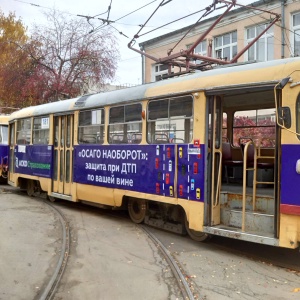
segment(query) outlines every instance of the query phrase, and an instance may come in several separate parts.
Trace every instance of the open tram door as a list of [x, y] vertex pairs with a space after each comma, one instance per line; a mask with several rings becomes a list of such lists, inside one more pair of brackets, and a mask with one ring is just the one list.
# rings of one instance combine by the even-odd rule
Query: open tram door
[[[269, 82], [258, 85], [254, 84], [225, 88], [207, 92], [207, 116], [206, 120], [207, 128], [207, 168], [205, 210], [205, 219], [204, 232], [253, 242], [271, 245], [278, 245], [279, 213], [278, 209], [280, 189], [279, 178], [281, 163], [280, 159], [281, 145], [281, 132], [276, 125], [275, 119], [274, 82]], [[224, 140], [222, 129], [224, 119], [224, 125]], [[231, 159], [227, 158], [229, 150]], [[278, 91], [278, 99], [280, 99], [280, 91]], [[242, 145], [241, 140], [246, 140]], [[248, 121], [246, 123], [238, 120]]]
[[71, 114], [65, 115], [54, 116], [54, 163], [54, 168], [52, 186], [52, 197], [59, 193], [59, 198], [64, 198], [67, 200], [71, 200], [71, 187], [73, 175], [72, 173], [73, 157], [73, 143], [74, 139], [73, 134], [74, 120], [74, 116]]
[[208, 226], [212, 226], [220, 224], [220, 199], [222, 168], [221, 162], [222, 160], [222, 153], [221, 149], [222, 141], [222, 120], [223, 116], [222, 111], [222, 98], [219, 96], [212, 96], [208, 98], [208, 116], [207, 120], [208, 124], [208, 134], [208, 159], [207, 186], [208, 191], [207, 196], [206, 222]]

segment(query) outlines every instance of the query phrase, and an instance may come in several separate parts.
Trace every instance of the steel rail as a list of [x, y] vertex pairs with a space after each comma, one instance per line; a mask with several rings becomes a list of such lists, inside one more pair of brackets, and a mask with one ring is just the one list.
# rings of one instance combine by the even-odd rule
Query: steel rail
[[185, 299], [193, 300], [195, 299], [193, 294], [185, 278], [185, 277], [178, 266], [176, 262], [170, 253], [170, 252], [153, 234], [148, 230], [146, 226], [142, 225], [139, 226], [143, 229], [143, 230], [153, 242], [156, 246], [161, 252], [166, 259], [166, 260], [171, 268], [172, 272], [176, 279], [179, 287], [184, 298]]
[[70, 230], [69, 225], [65, 217], [60, 210], [45, 200], [44, 199], [44, 203], [50, 207], [58, 216], [61, 224], [62, 226], [62, 232], [63, 238], [60, 257], [57, 265], [54, 272], [42, 294], [39, 299], [42, 300], [49, 300], [53, 298], [57, 289], [59, 283], [66, 267], [70, 249]]

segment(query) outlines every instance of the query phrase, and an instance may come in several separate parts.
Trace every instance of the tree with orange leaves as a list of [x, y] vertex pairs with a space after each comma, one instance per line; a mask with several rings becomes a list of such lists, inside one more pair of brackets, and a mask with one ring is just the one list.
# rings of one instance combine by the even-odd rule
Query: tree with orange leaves
[[33, 62], [23, 48], [28, 42], [28, 38], [26, 32], [26, 28], [20, 19], [16, 19], [15, 14], [11, 13], [6, 17], [0, 10], [0, 104], [3, 112], [6, 112], [4, 108], [7, 107], [21, 107], [27, 105], [22, 96], [22, 89], [26, 80], [30, 75], [31, 71], [34, 67], [32, 64]]

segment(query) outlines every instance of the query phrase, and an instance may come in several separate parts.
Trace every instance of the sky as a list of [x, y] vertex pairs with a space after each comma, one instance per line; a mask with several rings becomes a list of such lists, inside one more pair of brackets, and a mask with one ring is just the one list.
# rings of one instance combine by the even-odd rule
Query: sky
[[[46, 20], [44, 12], [54, 8], [59, 11], [68, 13], [71, 17], [78, 18], [77, 15], [92, 16], [98, 15], [106, 20], [108, 7], [111, 6], [109, 19], [116, 22], [112, 23], [118, 39], [118, 44], [121, 57], [118, 66], [115, 79], [112, 83], [118, 85], [136, 85], [142, 83], [141, 65], [142, 61], [140, 54], [128, 48], [127, 45], [133, 37], [140, 29], [139, 25], [144, 24], [162, 1], [163, 0], [140, 0], [138, 1], [130, 0], [33, 0], [1, 0], [0, 5], [1, 10], [6, 16], [10, 12], [14, 12], [17, 17], [21, 19], [24, 25], [27, 26], [30, 33], [30, 28], [34, 23], [39, 24], [45, 24]], [[203, 9], [209, 5], [212, 4], [213, 0], [172, 0], [168, 2], [165, 0], [166, 4], [158, 9], [141, 33], [145, 33], [158, 27]], [[170, 24], [161, 29], [141, 37], [137, 41], [135, 48], [139, 48], [137, 44], [192, 24], [203, 14], [199, 13], [175, 23]], [[255, 2], [255, 0], [238, 0], [237, 2], [244, 5]], [[101, 25], [100, 19], [94, 22], [95, 26]], [[222, 12], [224, 10], [219, 10], [218, 14]], [[119, 32], [123, 32], [122, 36]]]

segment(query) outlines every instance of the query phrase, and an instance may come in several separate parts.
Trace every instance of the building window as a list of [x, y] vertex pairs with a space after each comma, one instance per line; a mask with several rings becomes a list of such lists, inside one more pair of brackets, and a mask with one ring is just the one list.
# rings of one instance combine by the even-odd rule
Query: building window
[[300, 13], [297, 13], [292, 16], [293, 28], [292, 28], [294, 35], [293, 39], [294, 45], [294, 56], [300, 56]]
[[[153, 73], [152, 71], [153, 76], [152, 81], [159, 81], [163, 79], [163, 75], [167, 75], [168, 73], [168, 65], [164, 64], [156, 64], [154, 65], [153, 66]], [[171, 70], [171, 74], [174, 74], [174, 68], [172, 65]]]
[[231, 60], [237, 53], [237, 31], [236, 31], [215, 37], [214, 39], [215, 57], [219, 59], [227, 60]]
[[197, 54], [205, 56], [207, 55], [207, 42], [208, 41], [204, 40], [203, 41], [199, 43], [196, 47], [194, 51], [195, 54]]
[[80, 144], [88, 144], [86, 143], [95, 144], [103, 144], [104, 140], [104, 109], [96, 109], [98, 110], [93, 110], [81, 111], [79, 115], [78, 140]]
[[[248, 57], [246, 60], [250, 61], [253, 60], [260, 61], [264, 61], [273, 60], [274, 58], [274, 30], [273, 25], [268, 31], [263, 34], [257, 42], [248, 49]], [[246, 32], [247, 38], [247, 44], [248, 44], [264, 30], [266, 29], [266, 27], [270, 24], [262, 24], [247, 28]]]
[[[202, 41], [196, 46], [194, 50], [194, 54], [197, 54], [203, 56], [207, 56], [207, 42], [208, 41], [204, 40]], [[203, 61], [199, 60], [196, 60], [195, 63], [197, 64], [199, 64]], [[189, 44], [188, 46], [187, 44], [187, 49], [188, 49], [194, 44]]]

